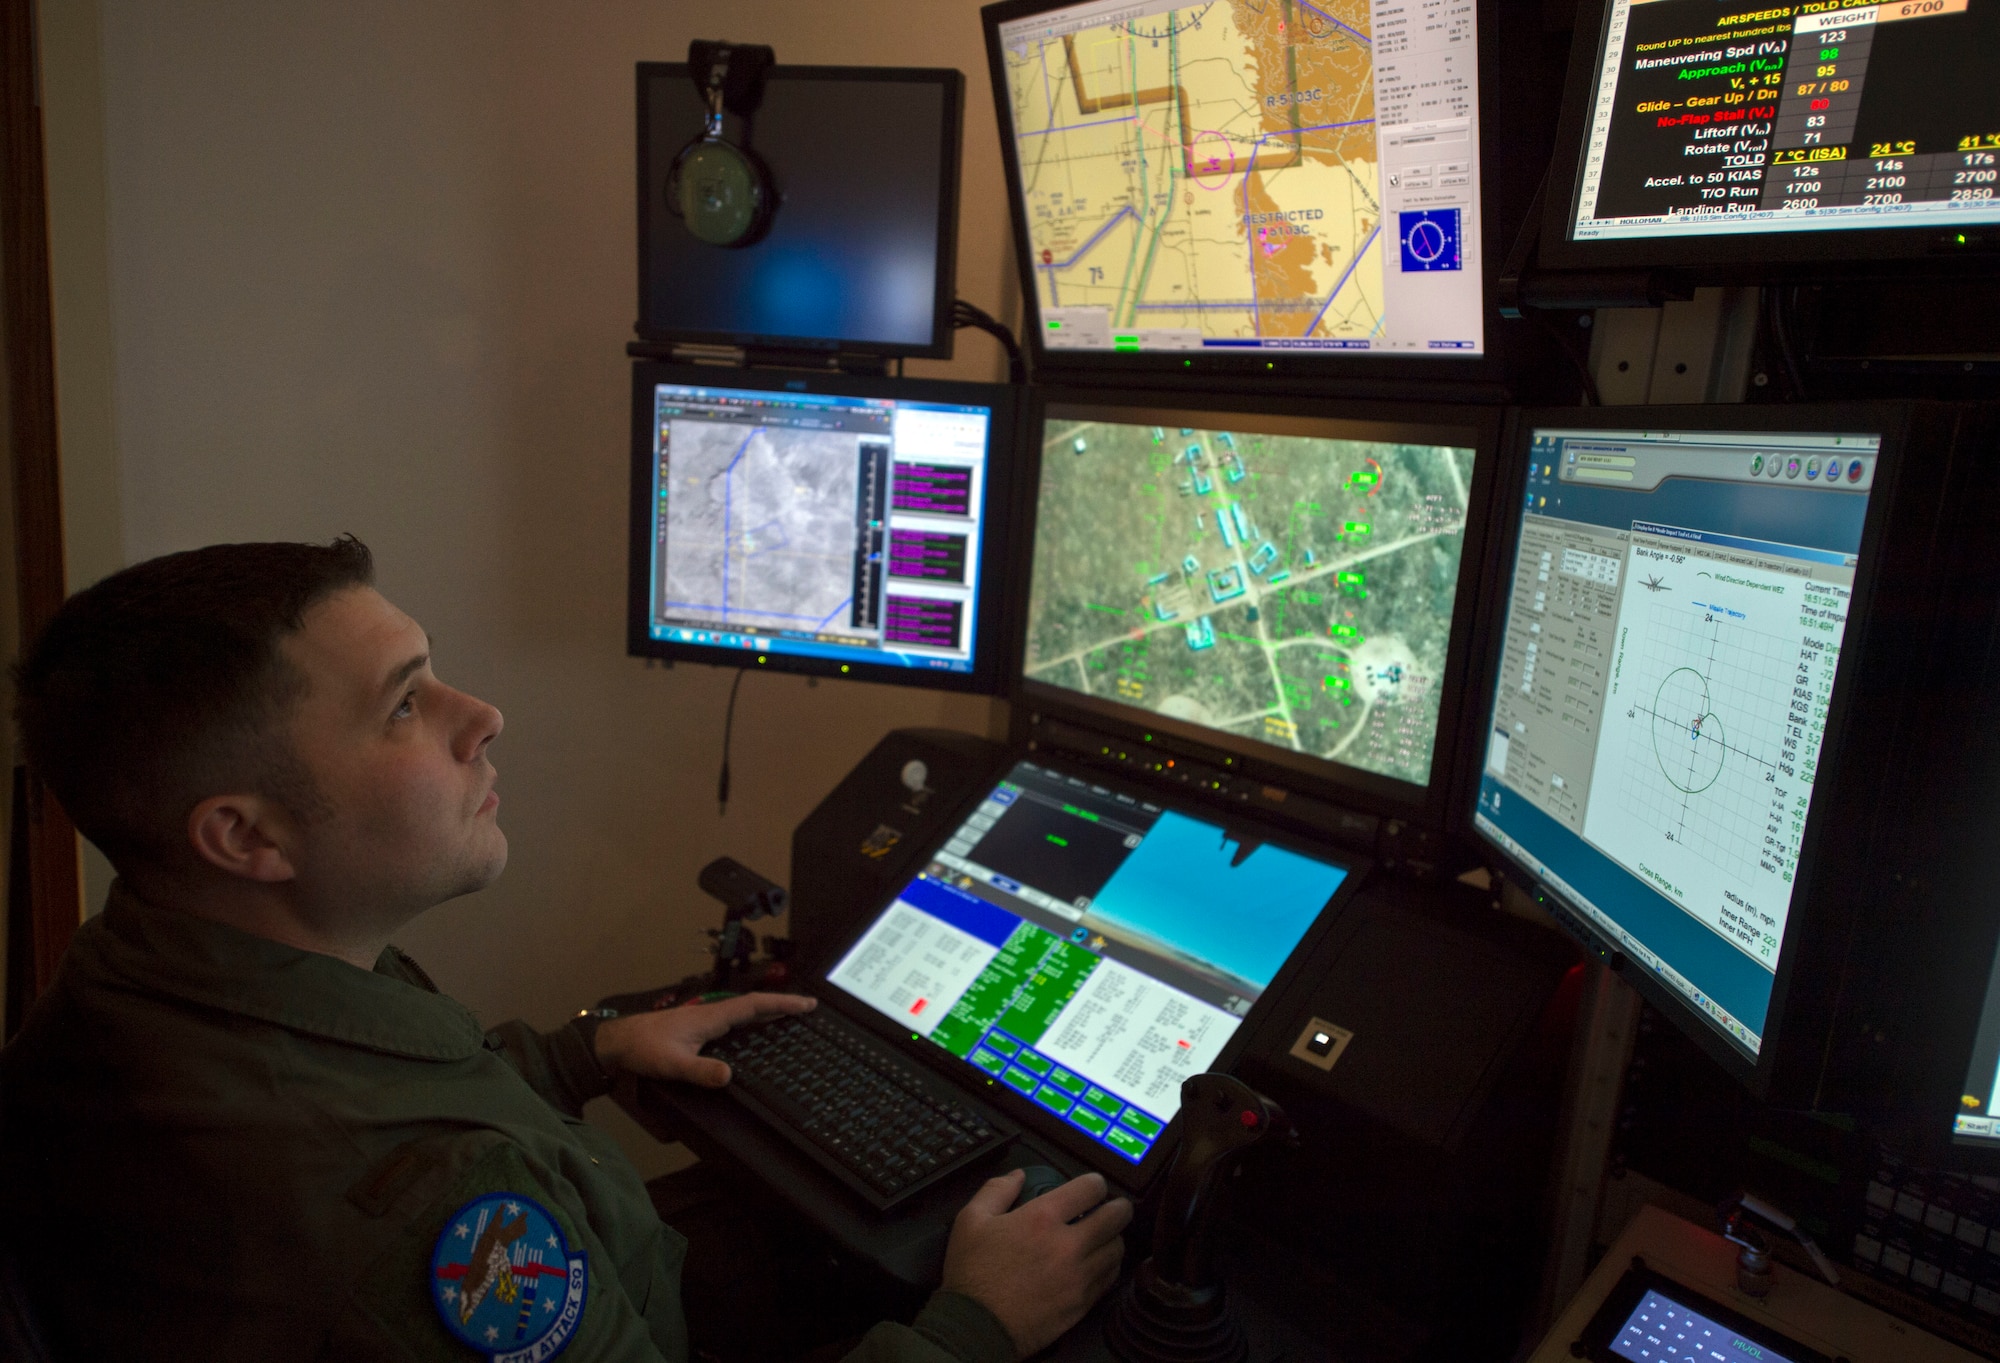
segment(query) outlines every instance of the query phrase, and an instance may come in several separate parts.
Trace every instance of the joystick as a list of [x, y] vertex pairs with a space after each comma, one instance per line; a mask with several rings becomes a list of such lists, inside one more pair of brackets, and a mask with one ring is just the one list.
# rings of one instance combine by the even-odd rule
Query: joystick
[[1217, 1073], [1191, 1076], [1182, 1086], [1181, 1145], [1167, 1178], [1155, 1226], [1153, 1252], [1121, 1290], [1105, 1322], [1105, 1343], [1124, 1363], [1242, 1363], [1248, 1351], [1244, 1329], [1228, 1309], [1224, 1286], [1209, 1258], [1206, 1227], [1217, 1181], [1246, 1149], [1288, 1125], [1279, 1106], [1234, 1078]]

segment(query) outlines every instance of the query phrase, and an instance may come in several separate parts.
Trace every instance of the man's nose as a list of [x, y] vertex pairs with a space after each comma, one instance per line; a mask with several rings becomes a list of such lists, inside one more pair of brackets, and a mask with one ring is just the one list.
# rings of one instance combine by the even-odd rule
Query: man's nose
[[455, 753], [460, 760], [468, 763], [478, 761], [492, 741], [497, 738], [504, 727], [504, 717], [497, 707], [475, 697], [459, 693], [466, 712], [458, 731]]

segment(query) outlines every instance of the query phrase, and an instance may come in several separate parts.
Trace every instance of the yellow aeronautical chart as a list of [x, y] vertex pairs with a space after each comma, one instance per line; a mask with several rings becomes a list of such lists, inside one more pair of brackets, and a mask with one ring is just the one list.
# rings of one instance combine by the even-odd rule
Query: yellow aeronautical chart
[[[1462, 354], [1482, 350], [1477, 230], [1476, 68], [1471, 0], [1393, 4], [1386, 34], [1369, 0], [1223, 0], [1197, 5], [1083, 4], [1014, 20], [1000, 27], [1019, 201], [1024, 216], [1043, 343], [1051, 349], [1160, 350], [1312, 348]], [[1395, 49], [1394, 62], [1378, 59], [1378, 44]]]

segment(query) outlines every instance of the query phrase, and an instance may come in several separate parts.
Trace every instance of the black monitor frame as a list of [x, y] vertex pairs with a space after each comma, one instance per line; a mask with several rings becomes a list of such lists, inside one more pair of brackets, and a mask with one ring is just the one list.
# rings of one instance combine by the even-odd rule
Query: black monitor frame
[[[633, 656], [992, 695], [1002, 691], [1011, 656], [1017, 594], [1006, 590], [1018, 468], [1020, 390], [1006, 385], [861, 376], [815, 371], [755, 370], [638, 361], [632, 365], [632, 434], [628, 512], [627, 653]], [[761, 653], [718, 646], [653, 639], [650, 630], [652, 552], [653, 396], [658, 384], [922, 401], [992, 408], [986, 472], [972, 671], [953, 672], [769, 651]]]
[[1859, 274], [1949, 271], [1982, 267], [2000, 241], [2000, 222], [1967, 230], [1965, 242], [1957, 241], [1958, 231], [1925, 227], [1791, 232], [1760, 232], [1691, 238], [1656, 237], [1628, 240], [1578, 241], [1571, 239], [1610, 0], [1580, 0], [1570, 50], [1570, 61], [1543, 206], [1544, 215], [1537, 250], [1540, 264], [1554, 270], [1575, 270], [1675, 268], [1702, 280], [1720, 283], [1757, 283], [1779, 278], [1817, 279]]
[[652, 183], [653, 153], [649, 89], [653, 80], [690, 80], [688, 63], [643, 62], [636, 64], [638, 305], [634, 332], [645, 342], [664, 345], [689, 344], [763, 350], [867, 356], [951, 359], [955, 337], [952, 315], [956, 294], [959, 202], [963, 153], [964, 74], [953, 68], [928, 68], [774, 65], [766, 74], [767, 81], [806, 80], [827, 82], [932, 84], [940, 87], [944, 115], [935, 281], [930, 341], [919, 345], [782, 334], [662, 330], [646, 325], [654, 269], [649, 250], [655, 215], [664, 212], [658, 185]]
[[1933, 531], [1935, 565], [1929, 587], [1934, 625], [1927, 653], [1911, 652], [1905, 664], [1922, 685], [1895, 725], [1898, 761], [1877, 795], [1891, 816], [1872, 856], [1871, 903], [1857, 934], [1854, 971], [1836, 1028], [1829, 1062], [1848, 1103], [1890, 1147], [1923, 1164], [2000, 1174], [2000, 1142], [1958, 1139], [1952, 1129], [1974, 1060], [1989, 1075], [2000, 1062], [2000, 1030], [1982, 1016], [1990, 985], [2000, 985], [2000, 840], [1993, 836], [2000, 810], [2000, 727], [1992, 722], [1993, 697], [2000, 694], [2000, 601], [1994, 594], [1991, 547], [2000, 512], [2000, 465], [1990, 455], [2000, 431], [2000, 408], [1962, 408], [1956, 442], [1937, 474], [1941, 484]]
[[[1479, 585], [1489, 574], [1489, 511], [1499, 481], [1503, 408], [1483, 406], [1322, 400], [1113, 388], [1037, 387], [1022, 411], [1021, 436], [1025, 457], [1018, 474], [1016, 555], [1008, 577], [1018, 590], [1010, 698], [1018, 714], [1054, 718], [1140, 746], [1146, 744], [1221, 766], [1237, 777], [1322, 800], [1341, 809], [1407, 822], [1431, 831], [1443, 831], [1455, 821], [1458, 806], [1471, 798], [1464, 784], [1470, 772], [1460, 757], [1474, 732], [1470, 682], [1483, 613], [1478, 609]], [[1475, 449], [1453, 621], [1449, 637], [1430, 781], [1423, 787], [1025, 678], [1024, 669], [1042, 452], [1041, 425], [1051, 405], [1130, 410], [1139, 425], [1153, 412], [1311, 418], [1408, 426], [1443, 443], [1464, 441]]]
[[1007, 96], [1005, 61], [998, 26], [1026, 16], [1075, 4], [1076, 0], [1000, 0], [981, 9], [1023, 308], [1023, 344], [1033, 369], [1067, 383], [1140, 384], [1192, 379], [1213, 383], [1308, 380], [1321, 387], [1351, 382], [1359, 396], [1379, 388], [1381, 381], [1427, 380], [1440, 385], [1486, 384], [1502, 381], [1510, 335], [1498, 307], [1497, 285], [1512, 239], [1494, 210], [1502, 197], [1493, 177], [1510, 164], [1505, 141], [1485, 114], [1494, 104], [1488, 95], [1507, 74], [1497, 55], [1500, 43], [1498, 4], [1477, 5], [1481, 183], [1479, 197], [1483, 237], [1482, 302], [1485, 350], [1474, 358], [1442, 358], [1325, 352], [1190, 353], [1051, 350], [1045, 345], [1015, 137]]
[[[1495, 499], [1494, 558], [1484, 610], [1489, 619], [1473, 704], [1482, 732], [1490, 725], [1512, 585], [1532, 438], [1536, 429], [1603, 429], [1771, 432], [1880, 432], [1881, 444], [1859, 551], [1860, 561], [1820, 755], [1819, 772], [1801, 844], [1799, 869], [1758, 1056], [1752, 1058], [1691, 1008], [1678, 993], [1633, 963], [1558, 891], [1472, 826], [1477, 776], [1459, 813], [1491, 865], [1521, 885], [1597, 958], [1610, 964], [1646, 1001], [1668, 1016], [1733, 1078], [1761, 1099], [1793, 1106], [1853, 1110], [1852, 1073], [1836, 1063], [1833, 1032], [1844, 1011], [1852, 1010], [1853, 951], [1881, 894], [1880, 847], [1893, 843], [1899, 819], [1880, 797], [1902, 761], [1897, 726], [1863, 723], [1861, 719], [1917, 704], [1918, 669], [1909, 660], [1929, 656], [1940, 567], [1935, 539], [1948, 460], [1931, 456], [1951, 449], [1956, 415], [1950, 409], [1901, 402], [1787, 406], [1721, 406], [1524, 409], [1514, 415], [1507, 438], [1506, 475]], [[1464, 754], [1469, 765], [1484, 764], [1482, 742]]]
[[[1367, 879], [1373, 863], [1366, 856], [1314, 844], [1259, 825], [1256, 835], [1264, 842], [1343, 869], [1347, 874], [1219, 1053], [1210, 1072], [1228, 1073], [1266, 1024], [1270, 1011], [1288, 1002], [1293, 986]], [[923, 868], [919, 864], [870, 900], [867, 910], [841, 925], [839, 936], [804, 964], [799, 976], [822, 1002], [880, 1039], [960, 1085], [969, 1085], [979, 1072], [944, 1048], [914, 1034], [826, 979], [844, 955]], [[1135, 1194], [1143, 1194], [1171, 1163], [1182, 1133], [1177, 1117], [1139, 1165], [1121, 1160], [1018, 1092], [989, 1080], [981, 1096], [1017, 1124], [1054, 1143], [1067, 1155]], [[1020, 759], [1063, 770], [1132, 796], [1179, 807], [1190, 817], [1212, 822], [1221, 816], [1198, 800], [1172, 796], [1101, 772], [1066, 757], [1010, 751], [951, 813], [931, 840], [926, 859], [945, 843]]]

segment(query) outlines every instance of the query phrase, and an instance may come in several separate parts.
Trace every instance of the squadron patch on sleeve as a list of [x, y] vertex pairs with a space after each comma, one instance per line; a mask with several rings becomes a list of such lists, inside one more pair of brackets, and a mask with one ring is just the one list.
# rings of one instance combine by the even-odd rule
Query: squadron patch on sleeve
[[547, 1209], [530, 1198], [504, 1192], [487, 1194], [467, 1203], [448, 1219], [439, 1235], [430, 1260], [431, 1296], [449, 1332], [495, 1363], [542, 1363], [563, 1351], [582, 1321], [587, 1289], [586, 1254], [570, 1251], [561, 1227]]

